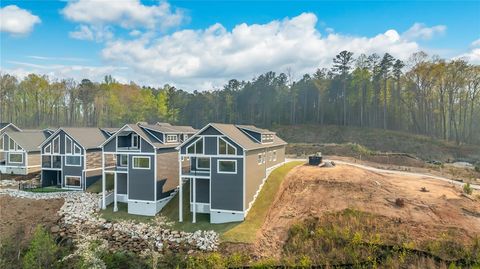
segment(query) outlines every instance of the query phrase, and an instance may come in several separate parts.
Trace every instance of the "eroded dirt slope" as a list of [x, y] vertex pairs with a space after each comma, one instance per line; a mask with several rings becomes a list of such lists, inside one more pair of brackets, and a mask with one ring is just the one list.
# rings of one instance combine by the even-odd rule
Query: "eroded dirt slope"
[[36, 226], [40, 224], [48, 228], [52, 225], [57, 222], [58, 218], [57, 212], [63, 204], [63, 199], [39, 200], [16, 198], [5, 195], [0, 195], [0, 238], [3, 240], [21, 240], [27, 242], [33, 233]]
[[[311, 217], [319, 217], [328, 212], [335, 212], [350, 208], [386, 217], [393, 223], [395, 230], [402, 231], [417, 242], [436, 239], [440, 233], [455, 230], [455, 235], [458, 240], [468, 242], [472, 237], [480, 235], [480, 202], [461, 195], [460, 189], [447, 183], [415, 176], [405, 176], [377, 173], [346, 165], [338, 165], [332, 168], [321, 168], [310, 166], [300, 166], [291, 171], [284, 180], [265, 222], [259, 233], [255, 249], [259, 256], [280, 257], [282, 250], [282, 242], [286, 241], [288, 229], [292, 224]], [[394, 203], [397, 198], [404, 199], [405, 203], [404, 207], [399, 207]], [[423, 187], [427, 188], [428, 192], [419, 191]]]

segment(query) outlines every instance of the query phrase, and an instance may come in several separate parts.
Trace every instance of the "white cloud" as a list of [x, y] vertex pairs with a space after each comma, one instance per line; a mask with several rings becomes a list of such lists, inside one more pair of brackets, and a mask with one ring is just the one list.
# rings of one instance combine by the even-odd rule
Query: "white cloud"
[[480, 39], [478, 39], [474, 41], [471, 43], [472, 48], [473, 47], [480, 47]]
[[11, 5], [0, 8], [0, 32], [6, 32], [15, 35], [24, 35], [30, 33], [33, 29], [34, 25], [41, 22], [39, 17], [24, 9], [22, 9], [15, 5]]
[[125, 83], [130, 82], [122, 74], [128, 70], [128, 67], [108, 66], [98, 66], [76, 65], [51, 65], [33, 64], [28, 62], [12, 61], [6, 61], [15, 67], [9, 68], [0, 68], [0, 73], [8, 73], [16, 76], [22, 78], [31, 73], [46, 75], [53, 79], [74, 79], [78, 81], [85, 78], [95, 81], [102, 81], [106, 75], [115, 74], [115, 79], [120, 82]]
[[173, 10], [167, 2], [160, 2], [156, 5], [147, 6], [142, 4], [139, 0], [117, 0], [113, 1], [101, 0], [75, 0], [68, 3], [66, 7], [61, 11], [64, 16], [71, 21], [92, 25], [118, 25], [129, 30], [135, 27], [142, 27], [150, 29], [165, 29], [179, 25], [185, 18], [183, 11], [179, 9]]
[[436, 35], [440, 35], [445, 33], [447, 28], [445, 25], [438, 25], [430, 27], [427, 27], [425, 24], [421, 23], [415, 23], [412, 27], [407, 30], [402, 36], [406, 39], [411, 40], [421, 39], [428, 40], [430, 39]]
[[229, 78], [250, 79], [256, 75], [269, 71], [284, 72], [290, 67], [298, 76], [312, 72], [319, 67], [329, 67], [334, 56], [342, 50], [349, 50], [358, 55], [362, 53], [390, 53], [395, 57], [405, 59], [412, 53], [420, 50], [418, 43], [406, 39], [395, 30], [389, 30], [372, 37], [349, 36], [331, 32], [324, 38], [316, 28], [317, 18], [313, 13], [304, 13], [296, 17], [275, 20], [265, 24], [239, 24], [229, 31], [219, 23], [202, 30], [183, 30], [157, 38], [143, 37], [132, 40], [118, 40], [107, 42], [101, 56], [110, 64], [121, 64], [131, 67], [133, 79], [153, 85], [168, 83], [191, 90], [200, 89], [205, 85], [222, 86]]
[[472, 49], [471, 50], [456, 57], [454, 58], [462, 58], [468, 60], [470, 63], [475, 64], [480, 64], [480, 39], [474, 40], [471, 44]]
[[111, 27], [105, 26], [97, 26], [79, 25], [78, 27], [77, 25], [77, 30], [72, 32], [69, 32], [69, 36], [75, 39], [84, 40], [94, 40], [99, 42], [109, 40], [113, 38], [114, 37], [113, 33], [110, 28]]

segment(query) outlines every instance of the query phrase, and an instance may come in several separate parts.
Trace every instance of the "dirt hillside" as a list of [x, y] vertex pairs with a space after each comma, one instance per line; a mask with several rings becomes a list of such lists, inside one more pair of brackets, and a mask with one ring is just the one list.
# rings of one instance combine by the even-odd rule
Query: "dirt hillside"
[[40, 224], [48, 228], [58, 221], [59, 217], [57, 212], [63, 204], [63, 199], [42, 200], [38, 200], [15, 198], [5, 195], [0, 195], [0, 238], [3, 240], [19, 240], [27, 243], [35, 229], [36, 226]]
[[[301, 166], [294, 169], [285, 178], [264, 224], [259, 232], [258, 239], [255, 248], [258, 255], [265, 257], [281, 257], [283, 243], [287, 238], [288, 230], [293, 224], [308, 218], [320, 217], [328, 212], [337, 212], [349, 208], [373, 214], [389, 222], [390, 231], [383, 231], [388, 236], [400, 232], [404, 233], [414, 241], [419, 243], [429, 240], [435, 240], [443, 232], [455, 235], [456, 240], [467, 243], [472, 237], [480, 235], [480, 201], [462, 196], [460, 189], [446, 183], [416, 176], [403, 176], [377, 173], [346, 165], [338, 165], [332, 168], [322, 168], [310, 166]], [[404, 199], [404, 207], [397, 206], [395, 202], [397, 198]], [[424, 186], [429, 192], [420, 191]]]

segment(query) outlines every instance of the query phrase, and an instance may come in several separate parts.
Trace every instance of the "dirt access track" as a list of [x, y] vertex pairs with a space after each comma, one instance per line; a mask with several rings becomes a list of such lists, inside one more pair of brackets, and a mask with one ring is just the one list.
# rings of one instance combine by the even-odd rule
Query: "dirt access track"
[[[440, 233], [455, 229], [456, 233], [455, 240], [462, 242], [469, 242], [471, 238], [480, 235], [480, 201], [462, 195], [460, 187], [441, 180], [427, 179], [418, 175], [402, 175], [372, 171], [345, 164], [340, 164], [331, 168], [322, 168], [304, 165], [294, 168], [285, 178], [268, 213], [267, 217], [258, 234], [254, 249], [259, 257], [280, 257], [282, 253], [282, 246], [287, 238], [289, 228], [293, 224], [308, 218], [319, 217], [328, 212], [336, 212], [349, 208], [384, 217], [394, 223], [394, 231], [405, 231], [414, 241], [419, 242], [438, 239]], [[397, 198], [404, 199], [404, 207], [399, 207], [394, 203]], [[422, 187], [426, 188], [429, 192], [421, 192]]]

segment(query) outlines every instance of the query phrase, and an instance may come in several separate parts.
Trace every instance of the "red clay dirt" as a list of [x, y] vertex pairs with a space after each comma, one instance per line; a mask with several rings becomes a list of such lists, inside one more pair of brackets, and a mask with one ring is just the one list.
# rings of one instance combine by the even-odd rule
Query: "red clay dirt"
[[[259, 232], [257, 241], [254, 247], [256, 254], [261, 257], [280, 257], [282, 253], [282, 246], [287, 238], [288, 229], [293, 224], [311, 217], [319, 217], [328, 212], [337, 212], [349, 208], [385, 217], [393, 222], [398, 223], [398, 229], [406, 231], [412, 239], [418, 242], [438, 239], [439, 233], [455, 229], [459, 241], [468, 242], [475, 236], [480, 236], [480, 202], [470, 197], [463, 196], [459, 187], [455, 187], [445, 182], [428, 179], [417, 176], [407, 176], [378, 173], [347, 165], [338, 165], [331, 168], [321, 168], [314, 166], [301, 166], [293, 169], [285, 178], [270, 209], [266, 220]], [[404, 199], [405, 203], [404, 207], [399, 207], [394, 203], [398, 197]], [[424, 186], [429, 192], [420, 191]]]

